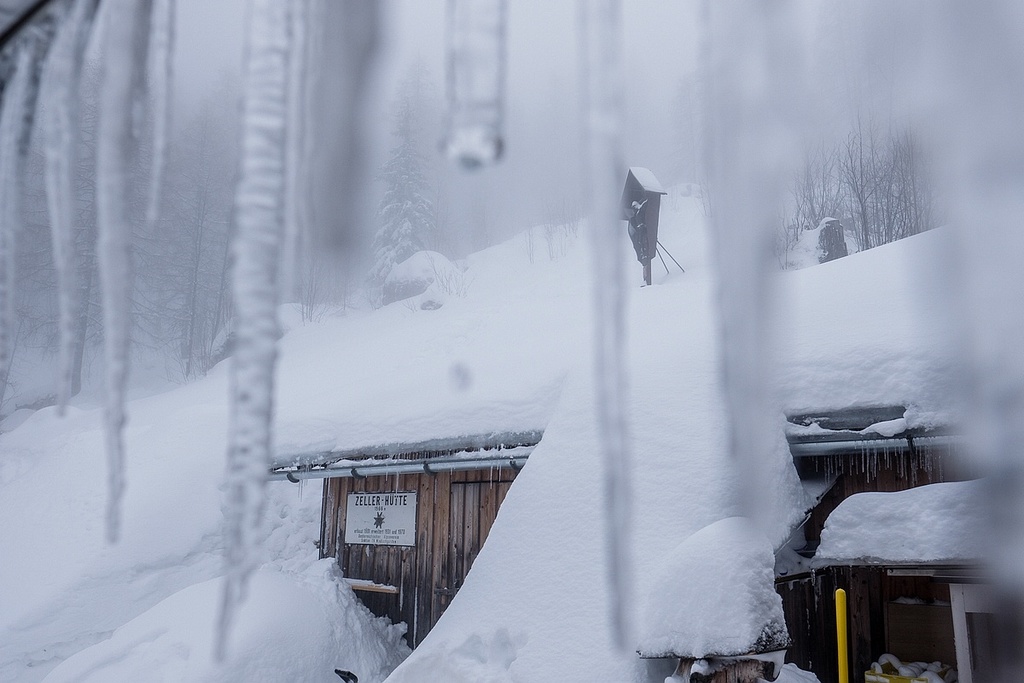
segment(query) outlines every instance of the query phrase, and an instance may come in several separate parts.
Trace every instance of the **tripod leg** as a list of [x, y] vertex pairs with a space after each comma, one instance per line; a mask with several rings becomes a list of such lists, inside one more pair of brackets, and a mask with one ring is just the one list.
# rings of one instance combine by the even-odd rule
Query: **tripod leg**
[[666, 269], [666, 274], [669, 274], [669, 270], [665, 261], [664, 258], [661, 253], [661, 249], [659, 249], [657, 253], [663, 265]]
[[681, 272], [685, 273], [685, 270], [679, 263], [671, 254], [658, 240], [658, 245], [669, 257], [676, 265], [680, 268]]

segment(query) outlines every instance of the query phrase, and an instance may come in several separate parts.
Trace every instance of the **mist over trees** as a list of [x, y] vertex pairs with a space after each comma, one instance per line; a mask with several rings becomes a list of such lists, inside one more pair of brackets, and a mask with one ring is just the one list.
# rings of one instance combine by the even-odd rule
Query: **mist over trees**
[[776, 236], [776, 252], [781, 266], [786, 267], [788, 255], [803, 231], [817, 228], [825, 217], [839, 218], [848, 238], [853, 238], [861, 251], [926, 231], [937, 226], [938, 212], [935, 193], [929, 178], [925, 155], [911, 129], [890, 126], [884, 129], [875, 120], [858, 118], [849, 134], [844, 139], [831, 143], [822, 142], [806, 151], [802, 167], [793, 178], [790, 191], [790, 213], [784, 215]]
[[403, 85], [394, 107], [393, 137], [396, 143], [378, 175], [384, 189], [377, 211], [379, 226], [372, 243], [373, 261], [368, 277], [371, 287], [379, 290], [393, 267], [417, 252], [437, 243], [435, 199], [432, 195], [436, 186], [428, 181], [426, 160], [420, 150], [421, 113], [416, 110], [418, 94], [422, 86], [422, 75], [417, 70]]
[[[160, 358], [168, 379], [189, 379], [200, 376], [222, 358], [231, 303], [227, 278], [232, 185], [237, 155], [237, 124], [233, 113], [234, 93], [215, 92], [173, 132], [158, 219], [151, 226], [146, 219], [147, 187], [152, 155], [145, 132], [148, 121], [141, 121], [130, 163], [131, 177], [127, 206], [132, 226], [130, 296], [132, 312], [131, 344], [135, 355], [142, 353]], [[46, 366], [57, 355], [59, 342], [58, 288], [46, 198], [43, 145], [37, 134], [31, 141], [26, 166], [22, 230], [18, 233], [15, 269], [20, 285], [16, 291], [12, 365]], [[102, 344], [101, 305], [98, 294], [96, 201], [97, 67], [86, 63], [82, 74], [74, 165], [74, 324], [71, 395], [82, 392]], [[0, 394], [0, 415], [21, 407], [40, 407], [53, 404], [57, 398], [51, 387], [16, 386], [23, 374], [14, 372]]]

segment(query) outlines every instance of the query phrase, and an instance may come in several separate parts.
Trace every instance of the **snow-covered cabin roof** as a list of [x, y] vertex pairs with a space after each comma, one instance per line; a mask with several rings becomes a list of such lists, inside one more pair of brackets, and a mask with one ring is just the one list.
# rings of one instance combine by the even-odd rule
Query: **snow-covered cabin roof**
[[829, 516], [821, 533], [821, 542], [814, 560], [815, 565], [846, 564], [893, 564], [978, 563], [985, 555], [989, 524], [987, 509], [985, 505], [985, 483], [981, 481], [965, 481], [930, 484], [898, 492], [866, 492], [847, 497]]
[[636, 180], [644, 191], [653, 192], [660, 194], [668, 194], [652, 171], [644, 167], [634, 166], [629, 168], [629, 172]]
[[275, 465], [311, 464], [310, 455], [321, 454], [329, 460], [363, 454], [381, 455], [410, 444], [445, 444], [444, 449], [476, 448], [475, 440], [484, 437], [543, 432], [556, 404], [565, 376], [587, 338], [586, 309], [587, 280], [563, 276], [565, 267], [576, 273], [579, 254], [531, 268], [523, 239], [517, 239], [470, 257], [461, 286], [440, 309], [426, 311], [400, 301], [371, 312], [355, 312], [306, 327], [290, 313], [290, 332], [282, 339], [277, 401]]

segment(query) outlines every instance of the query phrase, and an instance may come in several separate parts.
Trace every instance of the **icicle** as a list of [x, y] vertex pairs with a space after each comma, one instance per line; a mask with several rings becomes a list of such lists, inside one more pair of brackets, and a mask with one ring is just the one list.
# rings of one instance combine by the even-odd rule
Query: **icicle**
[[78, 294], [76, 281], [74, 239], [75, 193], [74, 188], [77, 136], [77, 99], [80, 70], [89, 30], [95, 9], [95, 0], [75, 0], [56, 34], [44, 67], [40, 90], [40, 124], [44, 140], [47, 202], [58, 294], [59, 323], [58, 410], [62, 414], [71, 395], [74, 343]]
[[306, 120], [308, 103], [306, 99], [306, 78], [308, 62], [306, 25], [308, 21], [310, 0], [296, 0], [292, 3], [291, 20], [291, 46], [289, 54], [289, 74], [287, 112], [287, 142], [284, 239], [282, 253], [281, 302], [292, 301], [295, 294], [295, 275], [299, 242], [308, 231], [306, 191], [308, 180], [307, 131]]
[[[330, 221], [310, 222], [316, 248], [336, 259], [335, 267], [341, 268], [348, 249], [365, 228], [369, 204], [365, 200], [371, 193], [368, 185], [366, 143], [371, 138], [367, 126], [368, 104], [371, 99], [366, 96], [379, 38], [383, 3], [327, 0], [315, 0], [310, 9], [310, 20], [307, 26], [307, 42], [318, 59], [310, 62], [310, 98], [316, 98], [316, 107], [308, 107], [312, 117], [317, 113], [316, 126], [310, 125], [308, 138], [318, 143], [316, 158], [317, 172], [310, 176], [328, 175], [331, 200], [318, 208], [332, 210]], [[324, 136], [328, 136], [336, 143], [329, 147], [330, 159], [322, 153]], [[327, 121], [322, 118], [324, 110], [330, 113]]]
[[148, 61], [149, 82], [148, 87], [153, 114], [153, 145], [146, 216], [147, 225], [150, 231], [154, 230], [159, 215], [171, 104], [171, 93], [173, 80], [172, 59], [174, 44], [174, 34], [175, 0], [153, 0]]
[[448, 0], [447, 54], [448, 128], [445, 144], [446, 155], [469, 170], [498, 161], [503, 153], [503, 118], [505, 77], [507, 0]]
[[611, 585], [613, 640], [624, 651], [632, 646], [628, 609], [630, 604], [631, 568], [629, 544], [631, 519], [631, 488], [629, 458], [629, 438], [626, 420], [625, 297], [625, 276], [620, 249], [621, 228], [617, 219], [617, 204], [623, 167], [620, 132], [623, 114], [621, 39], [621, 4], [616, 0], [581, 2], [585, 105], [583, 111], [588, 150], [585, 173], [589, 185], [590, 225], [594, 256], [593, 284], [595, 311], [595, 380], [598, 412], [597, 421], [605, 470], [605, 502], [609, 571]]
[[754, 3], [744, 9], [737, 3], [715, 3], [705, 0], [704, 10], [711, 38], [706, 57], [708, 153], [712, 229], [720, 315], [723, 387], [729, 422], [730, 448], [742, 481], [737, 490], [737, 507], [763, 527], [773, 523], [780, 504], [773, 487], [764, 485], [773, 476], [768, 470], [774, 417], [766, 380], [772, 355], [773, 329], [772, 229], [777, 219], [775, 211], [784, 194], [783, 180], [798, 160], [792, 153], [797, 147], [792, 118], [799, 106], [798, 77], [799, 21], [790, 2]]
[[3, 91], [2, 108], [0, 112], [0, 406], [3, 401], [13, 357], [15, 316], [14, 311], [15, 281], [15, 242], [22, 223], [21, 206], [23, 183], [24, 143], [29, 128], [32, 72], [32, 49], [25, 45], [18, 53], [14, 72]]
[[232, 246], [234, 261], [232, 276], [235, 310], [235, 348], [231, 371], [231, 417], [227, 469], [225, 512], [226, 574], [216, 632], [215, 656], [223, 662], [235, 613], [244, 595], [249, 575], [257, 566], [257, 542], [264, 506], [264, 492], [270, 457], [274, 365], [279, 328], [276, 316], [279, 252], [282, 232], [285, 197], [286, 118], [287, 114], [289, 34], [289, 5], [278, 0], [250, 0], [244, 91], [240, 172], [235, 197], [235, 236]]
[[103, 4], [104, 53], [102, 64], [98, 113], [96, 191], [98, 227], [98, 260], [103, 310], [104, 350], [106, 381], [105, 423], [109, 477], [108, 482], [107, 537], [109, 542], [117, 542], [120, 530], [120, 503], [125, 485], [123, 430], [126, 421], [125, 408], [129, 351], [130, 277], [129, 270], [131, 226], [128, 213], [129, 158], [133, 141], [133, 86], [136, 80], [136, 65], [144, 63], [148, 33], [148, 14], [144, 5], [136, 0], [107, 0]]

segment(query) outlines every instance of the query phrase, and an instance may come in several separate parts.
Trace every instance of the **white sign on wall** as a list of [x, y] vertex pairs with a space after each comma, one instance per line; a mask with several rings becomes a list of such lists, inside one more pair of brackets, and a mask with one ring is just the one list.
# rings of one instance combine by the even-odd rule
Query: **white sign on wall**
[[417, 492], [361, 492], [363, 493], [348, 493], [345, 530], [345, 544], [352, 544], [404, 546], [415, 546], [416, 531]]

